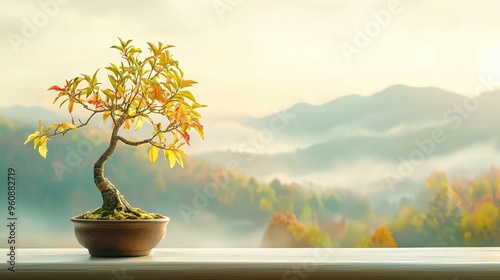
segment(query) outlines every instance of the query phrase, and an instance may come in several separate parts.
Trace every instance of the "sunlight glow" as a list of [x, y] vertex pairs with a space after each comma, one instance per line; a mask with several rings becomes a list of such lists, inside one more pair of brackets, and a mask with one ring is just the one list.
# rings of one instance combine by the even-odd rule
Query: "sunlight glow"
[[500, 86], [500, 46], [496, 46], [488, 49], [482, 52], [479, 57], [478, 65], [480, 74], [482, 78], [489, 82], [494, 86]]

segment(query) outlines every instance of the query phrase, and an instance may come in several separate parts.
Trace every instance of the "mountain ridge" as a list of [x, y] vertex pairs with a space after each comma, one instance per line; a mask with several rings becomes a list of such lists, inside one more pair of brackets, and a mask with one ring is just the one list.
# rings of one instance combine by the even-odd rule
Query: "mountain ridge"
[[[351, 95], [341, 97], [320, 105], [311, 105], [307, 103], [298, 103], [279, 113], [293, 116], [290, 121], [278, 134], [285, 137], [294, 138], [308, 139], [308, 135], [314, 134], [324, 138], [331, 137], [336, 128], [349, 127], [355, 129], [362, 129], [380, 132], [386, 131], [399, 125], [407, 125], [433, 121], [442, 118], [444, 112], [453, 107], [454, 103], [462, 103], [467, 97], [434, 87], [412, 87], [401, 85], [395, 85], [369, 96]], [[243, 120], [242, 124], [255, 129], [262, 129], [267, 127], [276, 115], [268, 115], [263, 117]]]

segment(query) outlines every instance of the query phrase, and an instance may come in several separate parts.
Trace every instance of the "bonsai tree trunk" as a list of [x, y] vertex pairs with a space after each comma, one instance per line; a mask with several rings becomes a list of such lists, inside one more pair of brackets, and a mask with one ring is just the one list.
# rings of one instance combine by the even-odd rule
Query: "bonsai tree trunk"
[[135, 208], [130, 205], [124, 197], [118, 190], [104, 175], [104, 166], [115, 150], [118, 142], [118, 132], [121, 126], [124, 122], [126, 118], [126, 115], [122, 115], [115, 123], [111, 137], [109, 146], [94, 165], [94, 183], [101, 193], [103, 201], [101, 208], [93, 212], [113, 212], [114, 210], [138, 214], [135, 210]]

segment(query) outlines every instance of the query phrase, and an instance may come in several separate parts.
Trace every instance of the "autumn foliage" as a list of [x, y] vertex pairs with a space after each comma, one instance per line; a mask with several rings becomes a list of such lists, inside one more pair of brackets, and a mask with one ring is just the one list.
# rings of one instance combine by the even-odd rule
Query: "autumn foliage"
[[471, 180], [450, 181], [444, 172], [434, 171], [426, 181], [426, 193], [427, 207], [406, 206], [401, 207], [399, 217], [389, 225], [399, 246], [500, 246], [500, 198], [499, 194], [500, 184], [500, 171], [493, 168], [489, 172]]
[[376, 229], [375, 229], [370, 238], [369, 243], [370, 247], [376, 248], [393, 247], [397, 247], [397, 245], [392, 236], [392, 233], [388, 230], [386, 226], [381, 226]]
[[[61, 135], [89, 124], [90, 120], [100, 114], [103, 122], [109, 119], [113, 122], [113, 126], [118, 125], [127, 130], [133, 129], [137, 131], [143, 127], [144, 123], [150, 123], [152, 131], [151, 137], [138, 141], [132, 141], [117, 134], [117, 140], [129, 145], [150, 144], [149, 156], [150, 162], [155, 162], [160, 151], [163, 151], [165, 159], [169, 160], [171, 168], [177, 163], [182, 166], [182, 158], [187, 154], [181, 149], [184, 144], [190, 145], [190, 130], [194, 129], [203, 139], [203, 127], [200, 123], [201, 116], [197, 110], [206, 106], [197, 102], [194, 96], [187, 88], [197, 83], [193, 80], [185, 79], [183, 71], [179, 67], [178, 61], [174, 60], [168, 51], [174, 46], [170, 45], [148, 43], [150, 54], [144, 58], [140, 59], [141, 49], [130, 44], [132, 40], [124, 41], [120, 39], [120, 44], [110, 47], [118, 50], [123, 60], [117, 64], [112, 63], [106, 67], [109, 84], [106, 88], [98, 78], [98, 70], [92, 75], [85, 74], [68, 80], [63, 84], [51, 86], [48, 90], [58, 93], [53, 102], [60, 102], [59, 107], [65, 105], [71, 117], [71, 121], [47, 125], [46, 128], [40, 120], [38, 130], [28, 136], [24, 144], [34, 140], [34, 148], [38, 148], [40, 155], [45, 158], [48, 150], [47, 144], [53, 136]], [[83, 122], [75, 123], [73, 115], [75, 104], [90, 112], [88, 119]]]
[[316, 247], [330, 247], [330, 241], [328, 236], [315, 226], [307, 227], [297, 220], [296, 216], [292, 213], [288, 212], [275, 212], [271, 218], [268, 227], [265, 232], [262, 241], [261, 246], [271, 248], [293, 248]]

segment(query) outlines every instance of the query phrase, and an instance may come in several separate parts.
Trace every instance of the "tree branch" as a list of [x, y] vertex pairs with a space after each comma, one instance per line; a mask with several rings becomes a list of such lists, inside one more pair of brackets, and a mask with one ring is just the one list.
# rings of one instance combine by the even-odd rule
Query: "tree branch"
[[121, 136], [117, 136], [117, 139], [126, 144], [132, 146], [137, 146], [148, 143], [154, 138], [154, 136], [151, 138], [140, 141], [132, 141], [128, 140]]
[[[89, 121], [98, 113], [103, 112], [105, 111], [93, 111], [93, 112], [85, 122], [83, 124], [79, 119], [80, 125], [76, 126], [76, 130], [77, 129], [84, 126], [88, 125]], [[68, 132], [71, 130], [75, 130], [73, 129], [69, 129], [61, 131], [58, 131], [56, 128], [55, 131], [51, 134], [49, 134], [49, 138], [50, 137], [62, 134], [63, 136]]]
[[119, 135], [116, 135], [115, 138], [125, 144], [132, 146], [137, 146], [148, 143], [158, 148], [163, 149], [167, 149], [163, 146], [159, 146], [152, 142], [154, 138], [158, 136], [159, 133], [166, 133], [178, 128], [178, 124], [168, 129], [169, 128], [162, 130], [158, 131], [150, 138], [138, 141], [131, 141]]

